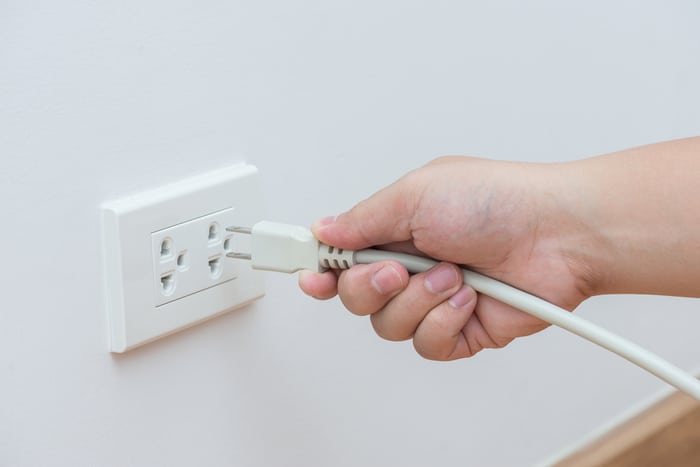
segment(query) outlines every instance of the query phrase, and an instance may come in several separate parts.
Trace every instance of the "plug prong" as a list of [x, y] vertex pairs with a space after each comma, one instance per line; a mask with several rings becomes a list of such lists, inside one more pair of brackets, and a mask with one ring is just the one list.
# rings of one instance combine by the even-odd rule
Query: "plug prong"
[[227, 257], [236, 259], [251, 260], [252, 258], [251, 254], [250, 253], [232, 252], [226, 255]]
[[245, 234], [251, 234], [253, 230], [249, 227], [239, 226], [232, 226], [225, 229], [229, 232], [231, 232]]

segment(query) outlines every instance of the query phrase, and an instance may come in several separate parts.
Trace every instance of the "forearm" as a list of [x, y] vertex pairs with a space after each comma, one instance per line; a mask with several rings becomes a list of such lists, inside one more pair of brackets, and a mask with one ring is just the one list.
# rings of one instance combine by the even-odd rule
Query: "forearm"
[[700, 137], [651, 145], [566, 164], [565, 170], [570, 172], [566, 180], [574, 180], [565, 196], [579, 229], [589, 232], [589, 241], [584, 243], [581, 253], [589, 263], [592, 293], [644, 293], [689, 296], [700, 296]]

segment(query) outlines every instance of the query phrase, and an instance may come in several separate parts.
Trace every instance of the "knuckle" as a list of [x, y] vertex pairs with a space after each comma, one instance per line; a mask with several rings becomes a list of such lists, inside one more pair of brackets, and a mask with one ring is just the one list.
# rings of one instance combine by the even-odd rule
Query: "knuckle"
[[382, 320], [380, 315], [374, 314], [369, 318], [376, 334], [381, 338], [389, 341], [398, 342], [407, 340], [412, 337], [412, 333], [408, 333], [399, 329], [395, 326], [388, 325], [384, 320]]
[[370, 303], [366, 302], [356, 296], [358, 294], [350, 294], [339, 292], [338, 296], [343, 304], [347, 310], [356, 315], [363, 316], [374, 313], [379, 310]]
[[370, 281], [366, 273], [366, 268], [359, 268], [356, 270], [351, 269], [342, 272], [339, 278], [337, 290], [339, 298], [345, 307], [352, 313], [358, 315], [365, 315], [374, 313], [382, 308], [384, 305], [382, 297], [378, 297], [373, 291]]
[[421, 323], [419, 332], [414, 336], [413, 343], [415, 349], [419, 355], [429, 360], [444, 361], [449, 360], [453, 350], [453, 345], [451, 345], [451, 339], [453, 332], [452, 326], [442, 308], [447, 305], [443, 304], [435, 308], [425, 316]]
[[460, 158], [458, 156], [450, 155], [443, 155], [441, 156], [435, 157], [435, 158], [430, 161], [429, 161], [428, 165], [438, 165], [452, 162]]
[[416, 339], [414, 338], [413, 342], [414, 348], [419, 355], [424, 358], [428, 360], [437, 361], [444, 361], [448, 360], [449, 352], [445, 352], [445, 350], [428, 345], [424, 345], [420, 339]]

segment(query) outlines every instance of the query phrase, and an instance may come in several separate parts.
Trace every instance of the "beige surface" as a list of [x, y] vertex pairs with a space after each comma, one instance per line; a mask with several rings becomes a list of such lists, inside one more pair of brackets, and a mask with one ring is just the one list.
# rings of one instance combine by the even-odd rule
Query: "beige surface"
[[684, 394], [676, 393], [661, 401], [559, 463], [554, 467], [631, 467], [662, 466], [666, 467], [683, 466], [700, 466], [700, 403]]

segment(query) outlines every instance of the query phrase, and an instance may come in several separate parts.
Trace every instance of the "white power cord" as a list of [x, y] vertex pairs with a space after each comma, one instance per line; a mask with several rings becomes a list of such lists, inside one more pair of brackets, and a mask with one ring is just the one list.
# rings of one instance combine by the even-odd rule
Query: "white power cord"
[[[229, 253], [230, 257], [250, 260], [254, 269], [291, 273], [301, 270], [324, 271], [328, 269], [347, 269], [356, 264], [366, 264], [387, 260], [397, 261], [412, 273], [424, 272], [439, 263], [435, 260], [401, 253], [370, 249], [356, 251], [339, 249], [320, 243], [309, 230], [303, 227], [266, 221], [261, 221], [251, 228], [231, 227], [226, 229], [233, 232], [251, 234], [251, 253]], [[464, 283], [481, 293], [521, 310], [544, 321], [561, 327], [621, 356], [700, 401], [700, 380], [646, 349], [544, 300], [504, 283], [467, 269], [462, 269]]]

